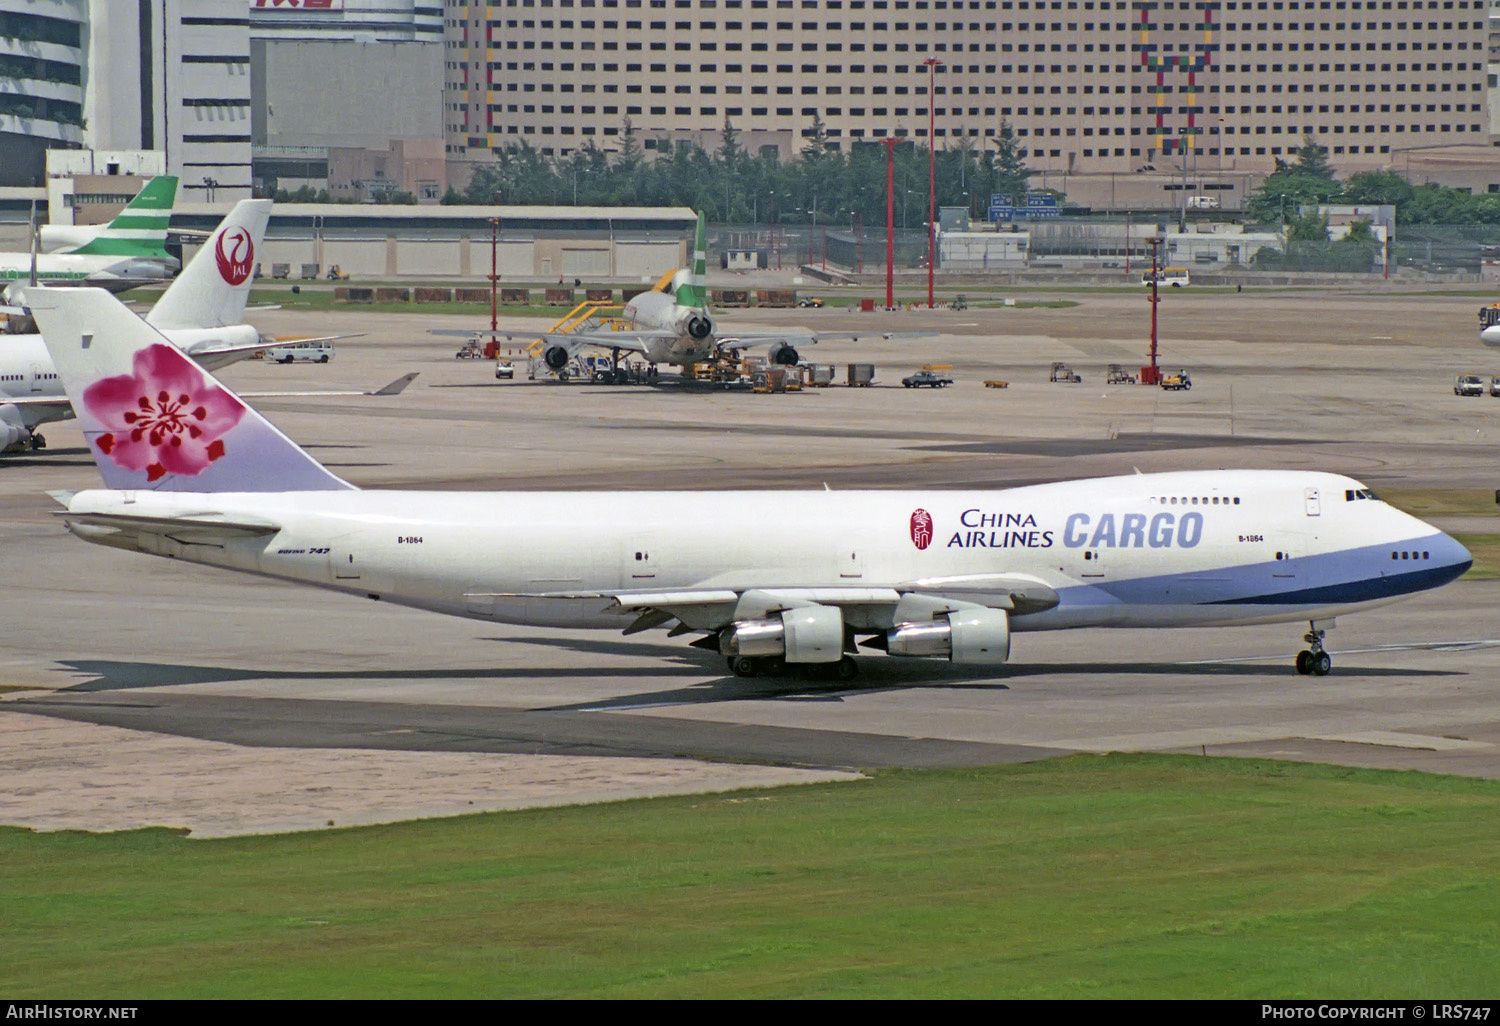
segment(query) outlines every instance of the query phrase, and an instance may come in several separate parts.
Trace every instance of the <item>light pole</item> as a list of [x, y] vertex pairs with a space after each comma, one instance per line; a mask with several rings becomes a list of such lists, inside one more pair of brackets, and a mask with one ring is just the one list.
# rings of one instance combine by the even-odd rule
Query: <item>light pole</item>
[[936, 58], [930, 58], [922, 62], [929, 68], [929, 87], [928, 96], [929, 118], [929, 204], [928, 227], [929, 242], [928, 265], [928, 308], [933, 310], [934, 304], [935, 194], [935, 150], [934, 121], [935, 112], [933, 102], [935, 83], [935, 69], [944, 63]]
[[894, 232], [894, 149], [900, 140], [893, 138], [887, 138], [881, 141], [887, 151], [887, 221], [886, 306], [888, 310], [894, 307], [893, 294]]

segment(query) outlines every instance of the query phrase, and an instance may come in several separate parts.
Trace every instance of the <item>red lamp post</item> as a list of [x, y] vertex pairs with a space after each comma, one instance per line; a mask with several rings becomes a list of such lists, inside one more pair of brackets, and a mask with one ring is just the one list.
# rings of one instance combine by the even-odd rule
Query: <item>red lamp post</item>
[[881, 141], [887, 151], [887, 169], [888, 173], [887, 190], [887, 238], [886, 309], [894, 308], [893, 289], [894, 240], [894, 148], [900, 141], [895, 138], [888, 138]]

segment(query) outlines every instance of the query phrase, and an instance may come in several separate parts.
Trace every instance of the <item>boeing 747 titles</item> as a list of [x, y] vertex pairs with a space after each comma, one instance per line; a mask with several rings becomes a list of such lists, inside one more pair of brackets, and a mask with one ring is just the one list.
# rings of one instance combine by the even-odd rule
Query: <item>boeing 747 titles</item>
[[[1360, 482], [1332, 473], [1265, 471], [1174, 472], [1047, 484], [1003, 490], [472, 493], [359, 490], [331, 473], [157, 332], [99, 289], [38, 290], [31, 296], [34, 311], [106, 486], [65, 495], [64, 523], [79, 537], [99, 544], [258, 574], [446, 614], [548, 628], [615, 628], [629, 634], [672, 625], [671, 634], [697, 633], [696, 645], [722, 653], [736, 675], [776, 674], [800, 664], [847, 680], [856, 674], [855, 645], [901, 657], [930, 657], [982, 668], [1007, 662], [1013, 632], [1089, 627], [1182, 627], [1310, 621], [1298, 672], [1325, 675], [1332, 663], [1321, 642], [1330, 620], [1445, 584], [1466, 572], [1472, 557], [1456, 540], [1375, 498]], [[767, 524], [793, 525], [765, 544]]]

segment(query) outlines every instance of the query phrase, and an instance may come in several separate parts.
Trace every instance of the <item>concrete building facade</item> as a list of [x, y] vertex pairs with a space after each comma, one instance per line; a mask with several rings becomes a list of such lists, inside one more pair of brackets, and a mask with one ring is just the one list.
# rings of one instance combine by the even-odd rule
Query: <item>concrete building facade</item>
[[748, 146], [775, 145], [785, 156], [802, 145], [820, 121], [830, 143], [845, 147], [890, 136], [927, 141], [930, 109], [935, 144], [986, 146], [1008, 122], [1038, 169], [1082, 174], [1133, 171], [1145, 166], [1265, 172], [1294, 152], [1309, 133], [1321, 141], [1340, 170], [1387, 165], [1403, 149], [1489, 143], [1487, 100], [1488, 0], [498, 0], [447, 0], [445, 133], [450, 159], [470, 162], [521, 141], [555, 155], [587, 145], [617, 150], [626, 120], [642, 141], [714, 141], [727, 118]]
[[162, 151], [167, 172], [180, 176], [183, 194], [249, 196], [250, 174], [248, 19], [244, 0], [0, 0], [0, 107], [0, 133], [8, 134], [0, 174], [10, 184], [41, 185], [47, 148], [80, 148], [115, 152]]
[[[420, 153], [423, 164], [393, 175], [446, 185], [445, 172], [432, 175], [425, 165], [429, 149], [442, 150], [443, 36], [441, 0], [302, 0], [297, 4], [277, 4], [272, 0], [250, 0], [252, 126], [256, 184], [290, 190], [303, 186], [350, 189], [359, 178], [331, 174], [332, 152], [341, 151], [340, 164], [363, 163], [384, 173], [394, 153]], [[409, 189], [422, 199], [430, 190]]]

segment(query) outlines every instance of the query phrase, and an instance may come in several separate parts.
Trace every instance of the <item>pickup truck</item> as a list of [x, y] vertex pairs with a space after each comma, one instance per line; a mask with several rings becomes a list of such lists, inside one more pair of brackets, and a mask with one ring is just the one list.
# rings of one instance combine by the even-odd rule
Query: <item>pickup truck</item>
[[940, 388], [953, 383], [953, 379], [940, 376], [934, 372], [923, 370], [902, 379], [903, 386], [909, 388], [925, 386]]

